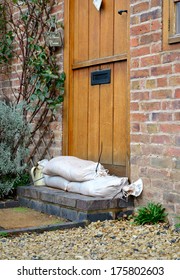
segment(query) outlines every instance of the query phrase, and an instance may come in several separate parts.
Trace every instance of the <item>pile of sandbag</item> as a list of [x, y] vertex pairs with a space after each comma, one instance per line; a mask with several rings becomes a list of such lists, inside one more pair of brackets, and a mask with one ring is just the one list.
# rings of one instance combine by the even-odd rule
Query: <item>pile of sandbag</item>
[[100, 163], [92, 162], [94, 161], [80, 159], [76, 157], [70, 156], [60, 156], [52, 159], [50, 161], [44, 160], [38, 163], [42, 167], [42, 172], [44, 177], [44, 181], [47, 186], [61, 189], [65, 191], [76, 193], [89, 196], [107, 198], [119, 197], [132, 195], [137, 196], [142, 192], [142, 180], [139, 180], [135, 183], [131, 185], [128, 184], [128, 178], [124, 177], [110, 176], [105, 168]]

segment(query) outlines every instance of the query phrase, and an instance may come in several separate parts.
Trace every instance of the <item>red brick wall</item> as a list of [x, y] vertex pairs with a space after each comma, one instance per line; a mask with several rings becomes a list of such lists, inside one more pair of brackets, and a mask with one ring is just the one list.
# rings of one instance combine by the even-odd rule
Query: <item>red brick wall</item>
[[130, 66], [130, 136], [131, 158], [131, 182], [142, 177], [144, 184], [144, 189], [142, 197], [136, 200], [137, 205], [142, 204], [146, 204], [148, 200], [162, 203], [172, 215], [174, 213], [180, 214], [180, 147], [180, 104], [179, 100], [180, 96], [180, 53], [179, 49], [168, 51], [163, 50], [162, 39], [162, 15], [163, 11], [162, 6], [163, 1], [157, 0], [143, 1], [135, 0], [131, 0], [130, 29], [130, 53], [131, 57]]

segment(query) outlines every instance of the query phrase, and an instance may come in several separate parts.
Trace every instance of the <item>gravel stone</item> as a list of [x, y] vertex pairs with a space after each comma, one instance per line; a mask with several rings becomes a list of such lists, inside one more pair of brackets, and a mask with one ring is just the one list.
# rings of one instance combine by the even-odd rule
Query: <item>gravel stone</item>
[[0, 259], [13, 260], [60, 260], [106, 260], [140, 259], [138, 260], [153, 259], [161, 260], [170, 259], [175, 260], [180, 259], [180, 235], [173, 227], [165, 226], [163, 224], [139, 226], [133, 225], [128, 221], [122, 221], [115, 220], [111, 221], [98, 221], [90, 224], [84, 228], [74, 228], [65, 230], [47, 231], [43, 233], [24, 233], [16, 236], [4, 237], [5, 236], [0, 237]]

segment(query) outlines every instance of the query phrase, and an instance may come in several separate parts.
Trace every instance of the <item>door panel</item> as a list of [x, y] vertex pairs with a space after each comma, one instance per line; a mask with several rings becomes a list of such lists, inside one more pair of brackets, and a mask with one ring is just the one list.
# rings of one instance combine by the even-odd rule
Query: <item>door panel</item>
[[[127, 115], [128, 85], [127, 79], [128, 67], [127, 59], [128, 55], [127, 32], [128, 17], [126, 13], [119, 15], [118, 10], [128, 10], [129, 5], [129, 1], [123, 0], [118, 0], [114, 1], [104, 0], [100, 11], [97, 11], [91, 0], [83, 1], [85, 0], [66, 0], [69, 4], [69, 8], [71, 16], [69, 23], [71, 27], [69, 30], [69, 40], [70, 44], [69, 51], [69, 67], [68, 82], [69, 80], [68, 105], [68, 149], [67, 154], [90, 160], [98, 161], [99, 156], [102, 148], [101, 163], [107, 165], [116, 175], [121, 169], [121, 175], [125, 175], [126, 165], [128, 150], [128, 137], [127, 133], [128, 121]], [[110, 83], [97, 85], [91, 85], [91, 71], [109, 69], [111, 70], [111, 79]]]

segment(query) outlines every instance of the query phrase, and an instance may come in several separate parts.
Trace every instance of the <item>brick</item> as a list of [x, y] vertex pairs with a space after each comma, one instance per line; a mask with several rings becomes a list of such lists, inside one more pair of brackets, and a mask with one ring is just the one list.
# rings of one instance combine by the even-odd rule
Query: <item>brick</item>
[[148, 100], [149, 98], [149, 92], [143, 92], [145, 91], [141, 92], [132, 92], [131, 96], [131, 100], [140, 100], [138, 101], [143, 100]]
[[142, 2], [135, 5], [133, 7], [132, 13], [135, 14], [139, 13], [143, 11], [147, 11], [149, 8], [149, 1], [145, 1], [147, 2]]
[[175, 98], [180, 98], [180, 89], [179, 88], [175, 90]]
[[176, 146], [180, 146], [180, 136], [175, 136], [175, 144]]
[[160, 19], [156, 19], [158, 20], [153, 20], [151, 23], [151, 31], [154, 31], [161, 30], [161, 28], [162, 24]]
[[148, 168], [148, 176], [153, 177], [151, 178], [157, 179], [161, 178], [163, 180], [168, 180], [169, 177], [170, 179], [170, 175], [168, 171], [164, 168], [157, 168], [156, 166], [153, 168], [154, 167]]
[[180, 62], [179, 64], [175, 64], [174, 67], [174, 73], [176, 73], [180, 72]]
[[155, 42], [151, 44], [151, 53], [159, 53], [162, 49], [162, 45], [161, 40], [160, 42], [156, 42], [155, 44]]
[[140, 16], [140, 22], [145, 22], [150, 20], [151, 18], [151, 12], [149, 11], [145, 13], [142, 13]]
[[170, 168], [172, 167], [172, 163], [171, 159], [167, 158], [162, 158], [154, 157], [156, 158], [151, 158], [150, 163], [151, 161], [151, 165], [152, 167], [163, 168]]
[[164, 200], [168, 203], [176, 203], [180, 204], [180, 195], [176, 193], [170, 192], [164, 192], [163, 197]]
[[176, 169], [180, 169], [180, 159], [175, 158], [174, 161], [174, 168]]
[[169, 182], [166, 180], [162, 180], [161, 178], [157, 179], [153, 179], [153, 177], [151, 181], [151, 186], [153, 187], [160, 188], [160, 191], [165, 191], [173, 189], [173, 184], [174, 186], [173, 182]]
[[132, 14], [130, 21], [131, 25], [135, 25], [140, 23], [140, 17], [135, 15], [134, 17]]
[[131, 36], [135, 36], [143, 34], [150, 32], [150, 23], [148, 22], [149, 23], [144, 23], [137, 26], [135, 26], [131, 27], [130, 32]]
[[137, 143], [149, 143], [150, 141], [150, 136], [149, 135], [139, 134], [131, 134], [130, 138], [132, 143], [134, 142]]
[[154, 7], [158, 7], [156, 6], [161, 7], [162, 2], [161, 4], [162, 0], [151, 0], [151, 8]]
[[160, 56], [158, 55], [153, 55], [149, 56], [141, 58], [141, 67], [145, 67], [149, 65], [153, 65], [160, 64]]
[[149, 134], [154, 134], [158, 132], [159, 130], [158, 125], [155, 123], [150, 123], [152, 124], [147, 124], [147, 130]]
[[131, 159], [131, 164], [135, 164], [139, 166], [148, 166], [150, 164], [150, 160], [149, 157], [147, 157], [142, 155], [140, 156], [132, 156]]
[[133, 121], [138, 122], [136, 121], [140, 122], [144, 122], [149, 120], [149, 115], [148, 114], [140, 113], [131, 113], [130, 115], [131, 121]]
[[152, 144], [150, 145], [146, 144], [141, 146], [142, 154], [145, 155], [149, 156], [152, 155], [160, 155], [164, 154], [164, 150], [167, 148], [163, 145], [159, 144]]
[[137, 47], [139, 43], [139, 42], [138, 38], [134, 37], [130, 39], [130, 46], [133, 47]]
[[140, 124], [138, 123], [132, 123], [131, 128], [131, 132], [139, 132], [140, 130]]
[[174, 121], [180, 121], [180, 112], [175, 112], [174, 115]]
[[144, 45], [149, 44], [152, 42], [155, 42], [160, 41], [161, 37], [161, 33], [159, 32], [156, 33], [144, 34], [140, 37], [140, 45]]
[[139, 90], [141, 86], [140, 85], [140, 81], [132, 81], [131, 84], [131, 89], [134, 90]]
[[157, 81], [157, 87], [163, 87], [167, 86], [167, 78], [158, 78]]
[[168, 63], [176, 61], [180, 61], [180, 55], [179, 51], [177, 52], [170, 52], [166, 53], [162, 56], [162, 60], [163, 64], [166, 63]]
[[164, 65], [160, 66], [152, 67], [151, 71], [151, 75], [153, 76], [157, 76], [171, 74], [172, 72], [172, 67], [171, 65], [165, 66]]
[[[141, 21], [142, 22], [143, 22], [155, 19], [160, 18], [161, 14], [161, 9], [157, 9], [155, 10], [149, 11], [140, 15], [142, 16], [140, 17]], [[160, 29], [159, 25], [158, 28], [154, 29], [156, 30]], [[152, 22], [151, 25], [152, 27]], [[152, 28], [151, 30], [153, 30]]]
[[172, 76], [174, 77], [170, 77], [169, 80], [169, 85], [172, 86], [179, 86], [180, 84], [180, 76]]
[[139, 109], [139, 103], [137, 102], [131, 102], [130, 105], [130, 110], [133, 111], [138, 111]]
[[149, 101], [151, 102], [142, 102], [140, 105], [141, 110], [148, 111], [158, 110], [162, 107], [161, 106], [160, 102], [153, 102]]
[[173, 147], [167, 147], [165, 153], [165, 155], [173, 157], [180, 157], [180, 148], [179, 147], [175, 147], [171, 146]]
[[153, 90], [151, 96], [152, 99], [163, 99], [172, 98], [172, 90], [167, 90], [163, 89], [165, 90]]
[[179, 184], [180, 180], [180, 171], [176, 169], [177, 170], [172, 171], [170, 175], [170, 179], [174, 181], [174, 182], [178, 182]]
[[156, 113], [152, 113], [152, 120], [155, 121], [162, 121], [160, 122], [164, 121], [162, 122], [167, 121], [172, 121], [172, 113], [160, 112]]
[[138, 155], [142, 155], [141, 145], [138, 143], [139, 144], [133, 143], [131, 143], [131, 157], [133, 154]]
[[156, 87], [156, 80], [154, 79], [149, 79], [151, 80], [147, 80], [146, 83], [146, 88], [148, 89], [152, 89]]
[[139, 58], [135, 59], [132, 59], [131, 62], [131, 67], [130, 65], [131, 69], [135, 68], [139, 68]]
[[167, 133], [174, 134], [179, 133], [180, 129], [180, 124], [176, 124], [172, 123], [170, 124], [160, 124], [160, 131], [165, 132], [163, 133]]
[[137, 78], [142, 78], [150, 76], [149, 73], [149, 69], [144, 69], [140, 70], [132, 70], [131, 73], [131, 77], [132, 79]]
[[164, 101], [162, 100], [161, 106], [162, 110], [172, 110], [173, 105], [171, 100], [169, 101]]
[[180, 108], [180, 100], [175, 100], [173, 101], [172, 102], [172, 109], [177, 110], [179, 110]]
[[180, 181], [176, 182], [174, 184], [174, 190], [178, 192], [179, 194], [180, 192]]
[[133, 48], [131, 51], [131, 57], [137, 57], [135, 58], [140, 57], [141, 57], [141, 56], [150, 54], [150, 46], [144, 46], [137, 48]]

